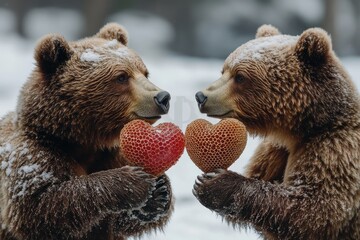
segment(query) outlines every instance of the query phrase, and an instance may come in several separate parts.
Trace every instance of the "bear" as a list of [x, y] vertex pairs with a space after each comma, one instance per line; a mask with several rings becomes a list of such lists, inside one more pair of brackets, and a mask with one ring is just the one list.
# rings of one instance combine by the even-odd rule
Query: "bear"
[[229, 55], [224, 64], [221, 77], [204, 90], [195, 94], [201, 112], [216, 118], [236, 118], [244, 123], [250, 135], [257, 136], [262, 140], [247, 164], [243, 175], [230, 170], [218, 169], [211, 173], [199, 175], [192, 191], [201, 204], [218, 214], [229, 223], [238, 227], [253, 227], [265, 239], [304, 239], [311, 240], [327, 239], [360, 239], [360, 101], [358, 92], [350, 77], [333, 51], [330, 37], [325, 30], [318, 28], [309, 28], [298, 36], [282, 35], [278, 29], [270, 25], [263, 25], [257, 30], [256, 38], [245, 43]]
[[156, 230], [162, 230], [168, 221], [173, 210], [173, 200], [170, 182], [166, 175], [156, 177], [146, 173], [139, 167], [129, 165], [122, 155], [119, 146], [120, 131], [127, 122], [136, 119], [141, 119], [152, 124], [168, 111], [170, 98], [169, 93], [160, 89], [148, 80], [149, 73], [141, 58], [128, 47], [128, 35], [124, 27], [115, 23], [109, 23], [93, 36], [72, 42], [66, 41], [61, 35], [51, 34], [42, 38], [35, 49], [36, 66], [30, 76], [21, 89], [16, 110], [7, 114], [0, 120], [1, 204], [1, 222], [0, 239], [125, 239], [130, 236], [138, 236]]

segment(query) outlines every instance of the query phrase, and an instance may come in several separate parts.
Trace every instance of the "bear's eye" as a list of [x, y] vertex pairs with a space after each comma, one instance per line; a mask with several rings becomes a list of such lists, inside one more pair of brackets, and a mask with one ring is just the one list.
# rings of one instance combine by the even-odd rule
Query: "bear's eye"
[[130, 76], [126, 73], [123, 73], [119, 75], [116, 80], [118, 83], [124, 83], [128, 81], [129, 77]]
[[238, 73], [237, 73], [234, 78], [235, 82], [240, 83], [244, 81], [244, 76]]

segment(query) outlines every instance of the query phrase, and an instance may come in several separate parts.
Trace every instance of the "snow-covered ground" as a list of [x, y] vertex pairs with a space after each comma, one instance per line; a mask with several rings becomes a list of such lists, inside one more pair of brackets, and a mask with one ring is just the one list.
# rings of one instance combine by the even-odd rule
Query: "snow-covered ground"
[[[201, 172], [191, 161], [185, 152], [177, 164], [168, 171], [173, 186], [174, 194], [176, 198], [175, 212], [165, 231], [143, 237], [142, 239], [159, 240], [180, 240], [184, 239], [197, 240], [215, 240], [222, 239], [226, 240], [245, 239], [251, 240], [260, 238], [251, 230], [243, 230], [235, 229], [224, 222], [218, 216], [202, 206], [195, 198], [191, 192], [195, 179]], [[213, 122], [217, 121], [200, 114], [195, 101], [194, 94], [219, 77], [223, 62], [222, 60], [200, 59], [176, 56], [170, 54], [154, 55], [143, 58], [150, 72], [150, 80], [163, 89], [169, 91], [172, 96], [170, 113], [159, 122], [169, 121], [173, 122], [185, 130], [187, 124], [198, 118], [204, 118]], [[0, 34], [0, 116], [15, 109], [18, 92], [22, 85], [26, 80], [34, 66], [33, 53], [35, 42], [26, 42], [11, 34]], [[245, 151], [240, 158], [230, 169], [242, 173], [243, 169], [258, 143], [258, 139], [249, 138]], [[342, 61], [358, 87], [360, 86], [360, 58], [347, 58]], [[7, 32], [6, 28], [0, 24], [0, 32]]]

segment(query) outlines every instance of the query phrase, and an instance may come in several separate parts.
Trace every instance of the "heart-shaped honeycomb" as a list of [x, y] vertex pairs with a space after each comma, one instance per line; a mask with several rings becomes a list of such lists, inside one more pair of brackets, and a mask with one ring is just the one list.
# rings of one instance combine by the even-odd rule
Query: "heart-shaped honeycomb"
[[131, 165], [143, 167], [145, 172], [158, 176], [163, 174], [168, 169], [178, 161], [184, 150], [185, 144], [184, 134], [182, 132], [177, 126], [171, 123], [162, 123], [155, 127], [144, 121], [140, 120], [133, 120], [125, 125], [120, 134], [120, 148], [122, 153], [125, 158]]
[[222, 169], [226, 169], [236, 161], [244, 150], [247, 140], [247, 134], [246, 129], [243, 123], [235, 119], [227, 118], [214, 125], [203, 119], [199, 119], [192, 122], [188, 125], [185, 132], [186, 148], [188, 154], [194, 163], [204, 172], [210, 172], [220, 168]]

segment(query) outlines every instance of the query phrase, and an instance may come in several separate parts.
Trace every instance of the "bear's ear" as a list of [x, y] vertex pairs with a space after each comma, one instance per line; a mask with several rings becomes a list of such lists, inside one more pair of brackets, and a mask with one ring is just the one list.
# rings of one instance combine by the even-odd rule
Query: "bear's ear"
[[273, 26], [271, 25], [264, 24], [257, 29], [256, 38], [265, 37], [273, 36], [281, 34], [279, 30]]
[[115, 39], [121, 43], [126, 46], [128, 43], [128, 34], [125, 28], [122, 26], [116, 23], [109, 23], [100, 29], [100, 31], [95, 35], [98, 37], [103, 38], [107, 40], [111, 40]]
[[73, 52], [67, 42], [62, 36], [58, 35], [47, 35], [41, 39], [37, 46], [35, 50], [35, 59], [42, 72], [48, 76], [54, 74], [59, 67], [63, 65], [66, 61], [70, 59]]
[[310, 28], [301, 34], [295, 48], [295, 51], [299, 59], [304, 62], [313, 65], [320, 65], [326, 62], [326, 60], [332, 49], [332, 45], [331, 40], [327, 32], [320, 28]]

